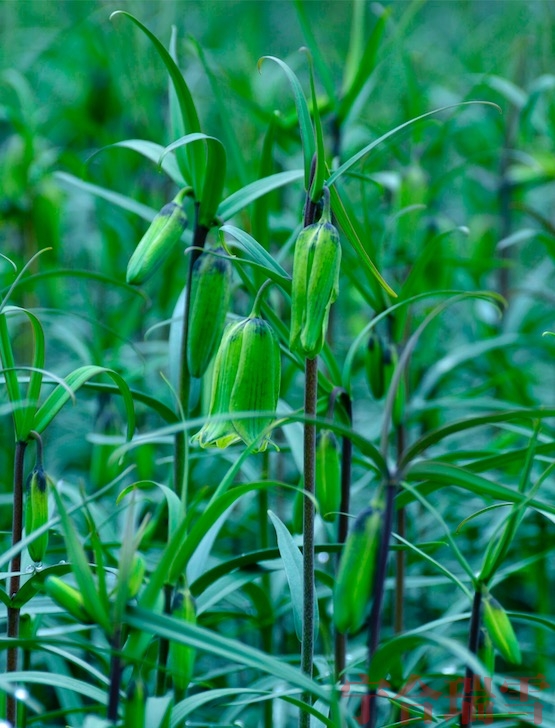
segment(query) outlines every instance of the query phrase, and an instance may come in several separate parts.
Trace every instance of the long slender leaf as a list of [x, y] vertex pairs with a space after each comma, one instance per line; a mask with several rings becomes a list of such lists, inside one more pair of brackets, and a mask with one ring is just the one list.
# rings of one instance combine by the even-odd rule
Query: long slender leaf
[[334, 171], [326, 181], [326, 185], [330, 187], [356, 164], [367, 155], [371, 151], [382, 143], [402, 130], [426, 118], [448, 110], [474, 104], [480, 104], [494, 107], [499, 111], [501, 111], [497, 105], [491, 102], [485, 101], [469, 101], [438, 108], [414, 118], [390, 130], [386, 133], [366, 146], [341, 165], [338, 169]]
[[[177, 97], [182, 117], [183, 127], [185, 133], [201, 132], [200, 124], [193, 98], [180, 70], [170, 54], [152, 32], [130, 13], [118, 10], [111, 14], [110, 19], [118, 15], [123, 15], [129, 18], [149, 38], [163, 62], [171, 78]], [[188, 149], [188, 168], [180, 168], [184, 177], [189, 180], [197, 196], [200, 192], [204, 180], [205, 158], [205, 151], [196, 144]]]
[[263, 61], [266, 59], [273, 61], [284, 71], [289, 82], [292, 90], [296, 108], [300, 131], [303, 151], [305, 189], [308, 190], [310, 182], [310, 172], [312, 161], [315, 151], [315, 145], [314, 132], [307, 103], [300, 82], [296, 75], [288, 65], [280, 59], [274, 56], [263, 56], [258, 63], [259, 71]]
[[184, 187], [186, 183], [173, 156], [169, 155], [164, 158], [160, 165], [160, 159], [164, 151], [164, 147], [154, 142], [140, 139], [130, 139], [108, 145], [95, 152], [89, 159], [90, 160], [97, 155], [107, 150], [115, 148], [123, 148], [132, 150], [140, 154], [162, 168], [163, 171], [180, 187]]
[[127, 416], [127, 437], [131, 440], [135, 427], [135, 415], [132, 395], [126, 382], [117, 372], [103, 367], [89, 365], [76, 369], [65, 378], [65, 386], [58, 385], [41, 406], [34, 416], [32, 429], [41, 434], [71, 397], [71, 393], [78, 391], [87, 381], [101, 374], [106, 374], [113, 379], [123, 398]]
[[297, 669], [278, 659], [237, 640], [226, 638], [210, 630], [163, 615], [153, 613], [139, 607], [129, 607], [125, 620], [131, 627], [163, 637], [185, 645], [189, 645], [200, 651], [208, 652], [235, 665], [239, 664], [267, 673], [315, 696], [328, 703], [330, 702], [330, 692]]
[[[302, 613], [303, 595], [303, 558], [299, 549], [285, 525], [272, 511], [267, 511], [276, 532], [278, 545], [290, 591], [295, 628], [300, 643], [302, 639], [302, 631], [303, 617]], [[317, 601], [315, 598], [314, 629], [314, 639], [318, 633], [318, 614]]]
[[302, 170], [293, 170], [291, 171], [277, 173], [257, 180], [245, 186], [222, 201], [217, 210], [217, 216], [225, 220], [229, 219], [253, 202], [268, 193], [281, 187], [300, 180], [304, 174]]

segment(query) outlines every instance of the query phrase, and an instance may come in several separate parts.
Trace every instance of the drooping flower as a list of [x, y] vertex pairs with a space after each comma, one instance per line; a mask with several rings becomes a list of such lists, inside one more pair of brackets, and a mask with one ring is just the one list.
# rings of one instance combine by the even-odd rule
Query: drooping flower
[[279, 395], [280, 375], [280, 356], [278, 340], [271, 326], [256, 314], [241, 321], [229, 325], [224, 332], [215, 360], [211, 400], [208, 418], [203, 427], [192, 439], [202, 447], [215, 447], [224, 448], [232, 444], [242, 441], [248, 446], [257, 443], [253, 452], [264, 451], [270, 442], [270, 435], [263, 433], [273, 421]]

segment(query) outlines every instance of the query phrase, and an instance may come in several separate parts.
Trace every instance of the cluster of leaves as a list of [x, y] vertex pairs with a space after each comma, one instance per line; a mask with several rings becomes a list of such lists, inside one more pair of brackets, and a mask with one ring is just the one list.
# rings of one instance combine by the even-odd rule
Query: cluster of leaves
[[[553, 328], [554, 225], [549, 204], [555, 131], [554, 83], [541, 49], [531, 56], [523, 38], [514, 69], [496, 47], [470, 39], [455, 60], [446, 55], [452, 27], [441, 8], [423, 10], [418, 2], [368, 10], [361, 0], [352, 2], [351, 32], [339, 52], [329, 37], [316, 34], [315, 7], [300, 0], [287, 5], [310, 52], [267, 56], [247, 82], [226, 56], [227, 80], [202, 40], [184, 47], [175, 29], [167, 46], [132, 14], [115, 13], [112, 32], [150, 55], [158, 84], [151, 96], [144, 76], [116, 90], [105, 60], [98, 63], [97, 83], [106, 91], [102, 104], [84, 98], [93, 110], [63, 149], [57, 149], [33, 103], [33, 91], [23, 71], [5, 72], [0, 122], [8, 132], [1, 146], [3, 251], [0, 350], [4, 381], [3, 428], [12, 416], [14, 437], [3, 437], [0, 459], [9, 474], [36, 436], [45, 439], [45, 466], [56, 484], [51, 490], [50, 544], [41, 567], [31, 564], [25, 548], [38, 531], [13, 544], [8, 535], [16, 502], [9, 476], [2, 485], [5, 587], [0, 594], [9, 615], [21, 611], [21, 630], [4, 641], [5, 650], [21, 647], [20, 669], [4, 674], [0, 686], [6, 695], [24, 685], [17, 725], [217, 725], [294, 725], [302, 693], [312, 694], [313, 725], [352, 726], [364, 711], [366, 682], [387, 686], [389, 699], [380, 701], [380, 725], [394, 725], [407, 714], [421, 721], [419, 682], [438, 695], [432, 718], [439, 727], [455, 724], [446, 680], [492, 672], [492, 702], [498, 725], [534, 724], [528, 680], [547, 727], [554, 708], [549, 686], [555, 679], [550, 657], [553, 565], [553, 340], [541, 333]], [[353, 446], [349, 515], [355, 517], [374, 498], [379, 482], [395, 480], [397, 516], [385, 596], [381, 641], [369, 664], [365, 633], [349, 637], [349, 656], [341, 676], [333, 646], [332, 597], [340, 540], [337, 515], [316, 518], [318, 633], [313, 678], [299, 670], [302, 592], [299, 517], [303, 483], [303, 361], [288, 349], [291, 252], [303, 219], [303, 184], [315, 204], [327, 184], [343, 246], [340, 289], [320, 363], [317, 424]], [[240, 445], [218, 453], [191, 445], [188, 437], [206, 421], [211, 379], [184, 381], [181, 341], [189, 253], [207, 240], [224, 244], [234, 267], [233, 313], [247, 315], [263, 282], [274, 282], [261, 309], [279, 337], [282, 354], [281, 395], [273, 437], [281, 450], [256, 454]], [[157, 275], [141, 290], [125, 284], [125, 266], [147, 222], [183, 187], [191, 187], [189, 218], [195, 222]], [[467, 641], [473, 598], [489, 589], [509, 613], [523, 656], [522, 666], [509, 663], [515, 652], [499, 646], [494, 667]], [[63, 578], [83, 594], [89, 617], [85, 622], [53, 602], [43, 589], [49, 575]], [[369, 341], [377, 339], [399, 355], [382, 397], [367, 364]], [[196, 653], [188, 694], [167, 657], [168, 645]], [[465, 20], [509, 38], [511, 18], [476, 7]], [[171, 615], [171, 594], [185, 582], [195, 600], [196, 622]], [[147, 115], [150, 129], [121, 142], [131, 115]], [[110, 144], [88, 161], [89, 180], [75, 162], [75, 149], [98, 148]], [[536, 5], [523, 26], [539, 34], [549, 11]], [[339, 389], [353, 402], [352, 424], [340, 398], [331, 416], [330, 400]], [[443, 28], [447, 45], [429, 48], [428, 26]], [[137, 588], [130, 586], [138, 556], [146, 565]], [[20, 555], [21, 585], [13, 595], [14, 559]], [[113, 113], [127, 120], [110, 135], [105, 128]], [[163, 101], [162, 71], [170, 79], [169, 102]], [[350, 686], [348, 698], [339, 699], [341, 681]], [[329, 3], [330, 24], [341, 5]], [[160, 39], [170, 26], [161, 18]]]

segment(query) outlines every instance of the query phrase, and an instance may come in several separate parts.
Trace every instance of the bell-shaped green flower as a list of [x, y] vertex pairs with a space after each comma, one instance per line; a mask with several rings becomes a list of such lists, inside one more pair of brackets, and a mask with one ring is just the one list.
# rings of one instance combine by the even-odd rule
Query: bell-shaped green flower
[[318, 222], [303, 229], [297, 238], [294, 255], [292, 283], [290, 350], [310, 359], [315, 358], [320, 352], [324, 344], [331, 304], [336, 300], [339, 290], [339, 276], [341, 256], [339, 233], [331, 222], [331, 213], [329, 201], [329, 193], [325, 187], [324, 209], [321, 218]]
[[225, 324], [225, 320], [230, 298], [231, 288], [232, 267], [229, 259], [222, 257], [224, 250], [220, 247], [214, 251], [217, 255], [206, 252], [202, 253], [194, 264], [192, 272], [190, 314], [187, 347], [187, 359], [189, 371], [193, 377], [200, 378], [204, 374], [220, 342]]
[[[281, 370], [279, 344], [271, 326], [258, 316], [253, 315], [241, 321], [227, 326], [215, 359], [211, 400], [208, 419], [202, 428], [192, 439], [203, 447], [215, 447], [224, 448], [241, 440], [247, 445], [257, 444], [254, 452], [264, 451], [270, 441], [269, 434], [263, 435], [265, 429], [272, 423], [278, 400]], [[265, 417], [256, 414], [265, 412]]]

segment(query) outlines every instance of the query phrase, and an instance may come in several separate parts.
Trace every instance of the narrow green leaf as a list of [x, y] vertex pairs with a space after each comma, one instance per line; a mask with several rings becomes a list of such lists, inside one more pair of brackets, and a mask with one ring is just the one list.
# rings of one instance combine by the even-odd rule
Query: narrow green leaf
[[48, 672], [32, 671], [16, 671], [18, 672], [5, 673], [0, 676], [0, 685], [5, 686], [13, 684], [35, 684], [43, 686], [49, 686], [57, 689], [66, 690], [86, 696], [90, 700], [105, 705], [108, 703], [108, 695], [107, 690], [98, 688], [89, 681], [84, 681], [56, 673], [54, 674]]
[[367, 39], [363, 52], [361, 47], [362, 35], [364, 28], [363, 16], [365, 4], [359, 0], [355, 0], [356, 11], [353, 15], [353, 24], [351, 32], [351, 43], [346, 64], [341, 98], [337, 112], [337, 116], [340, 123], [344, 122], [362, 90], [371, 79], [375, 68], [379, 49], [391, 11], [383, 9]]
[[109, 616], [109, 605], [100, 598], [89, 563], [82, 545], [78, 537], [75, 529], [69, 517], [62, 499], [56, 488], [52, 489], [60, 518], [69, 561], [71, 564], [72, 570], [89, 613], [94, 616], [97, 622], [107, 635], [111, 635], [113, 626]]
[[317, 96], [316, 91], [314, 78], [313, 63], [312, 57], [308, 49], [304, 49], [308, 57], [310, 84], [312, 100], [312, 114], [314, 121], [314, 130], [316, 145], [316, 161], [314, 175], [309, 193], [312, 202], [317, 203], [322, 196], [326, 169], [324, 141]]
[[[302, 641], [303, 615], [303, 557], [293, 538], [284, 524], [272, 511], [267, 511], [276, 532], [278, 547], [282, 560], [291, 596], [291, 604], [294, 618], [295, 630], [300, 643]], [[314, 636], [316, 637], [318, 630], [318, 617], [317, 600], [314, 599], [315, 608], [314, 621]]]
[[138, 481], [126, 487], [118, 496], [116, 502], [118, 503], [129, 494], [138, 489], [144, 491], [152, 490], [158, 488], [164, 497], [167, 505], [168, 513], [167, 517], [168, 525], [168, 539], [173, 535], [183, 514], [183, 510], [181, 501], [177, 494], [166, 485], [153, 481]]
[[[358, 254], [362, 262], [372, 274], [387, 293], [394, 298], [398, 297], [395, 292], [383, 278], [376, 266], [370, 258], [361, 242], [350, 218], [345, 209], [336, 187], [330, 187], [330, 192], [332, 208], [334, 214], [339, 224], [347, 238]], [[379, 305], [375, 307], [379, 310]]]
[[295, 103], [300, 130], [303, 151], [305, 179], [305, 189], [308, 190], [310, 181], [310, 172], [312, 161], [315, 151], [315, 147], [314, 132], [307, 103], [300, 82], [296, 75], [292, 70], [285, 62], [278, 58], [273, 56], [263, 56], [258, 63], [258, 67], [260, 71], [262, 63], [265, 59], [271, 60], [279, 65], [285, 73], [292, 89]]
[[199, 42], [194, 38], [190, 36], [189, 41], [195, 50], [202, 65], [205, 73], [208, 78], [212, 92], [214, 101], [218, 111], [219, 125], [224, 142], [234, 169], [242, 184], [246, 184], [246, 178], [247, 172], [242, 148], [232, 124], [227, 101], [220, 90], [221, 74], [217, 75], [212, 71], [203, 48]]
[[515, 420], [527, 421], [555, 417], [555, 407], [520, 408], [489, 413], [455, 421], [425, 434], [414, 443], [406, 450], [399, 467], [404, 467], [434, 445], [449, 436], [479, 427], [506, 423]]
[[89, 162], [97, 155], [107, 150], [115, 148], [123, 148], [132, 150], [140, 154], [160, 167], [177, 186], [182, 187], [186, 186], [186, 182], [178, 167], [174, 156], [169, 155], [163, 158], [160, 164], [160, 160], [165, 148], [161, 145], [150, 141], [138, 139], [130, 139], [108, 145], [94, 152], [87, 161]]
[[229, 219], [242, 210], [254, 201], [266, 194], [281, 187], [297, 181], [303, 177], [303, 170], [292, 170], [294, 171], [281, 172], [259, 179], [245, 186], [222, 201], [217, 210], [217, 216], [224, 220]]
[[[186, 133], [200, 132], [201, 128], [193, 98], [180, 70], [168, 51], [164, 47], [154, 34], [131, 14], [125, 11], [119, 10], [111, 14], [110, 19], [118, 15], [127, 16], [147, 36], [154, 46], [162, 60], [171, 78], [177, 97], [182, 118], [183, 128]], [[195, 145], [188, 150], [188, 169], [180, 168], [184, 177], [189, 180], [196, 194], [200, 191], [204, 179], [205, 153], [201, 146]]]
[[[314, 60], [315, 67], [318, 75], [333, 106], [335, 106], [336, 94], [332, 75], [325, 61], [325, 58], [320, 49], [313, 31], [313, 26], [306, 12], [305, 6], [306, 4], [305, 0], [294, 0], [294, 4], [302, 31]], [[313, 3], [309, 3], [316, 15], [320, 12], [319, 8]]]
[[5, 313], [3, 310], [0, 314], [0, 358], [3, 365], [5, 381], [9, 400], [11, 405], [16, 439], [22, 441], [22, 436], [25, 418], [25, 414], [22, 405], [22, 399], [21, 394], [9, 332]]
[[65, 386], [58, 385], [48, 397], [34, 416], [32, 429], [40, 434], [47, 427], [64, 405], [71, 397], [71, 393], [75, 392], [89, 380], [101, 374], [106, 374], [112, 378], [117, 386], [123, 398], [127, 416], [127, 437], [131, 440], [135, 427], [135, 415], [132, 395], [126, 382], [118, 373], [104, 367], [87, 365], [73, 371], [65, 379]]
[[487, 101], [467, 101], [438, 108], [414, 118], [400, 125], [389, 131], [363, 148], [344, 163], [336, 170], [332, 173], [326, 182], [327, 187], [331, 187], [342, 176], [371, 151], [383, 142], [397, 133], [421, 120], [444, 111], [465, 106], [477, 104], [485, 105], [494, 107], [501, 113], [501, 109], [495, 104]]
[[226, 160], [225, 150], [220, 140], [199, 132], [195, 132], [179, 138], [164, 149], [159, 161], [160, 164], [168, 153], [193, 143], [201, 141], [205, 145], [206, 165], [202, 193], [196, 192], [196, 198], [200, 202], [199, 211], [199, 224], [209, 228], [213, 226], [217, 208], [221, 201], [225, 178]]
[[152, 221], [156, 215], [157, 211], [131, 198], [116, 192], [112, 191], [91, 183], [86, 182], [73, 175], [63, 172], [56, 172], [55, 177], [62, 182], [105, 200], [125, 210], [132, 212], [148, 222]]
[[[483, 497], [491, 497], [503, 501], [508, 501], [512, 503], [520, 503], [527, 500], [526, 496], [516, 491], [470, 472], [461, 467], [434, 461], [426, 461], [412, 464], [406, 473], [406, 479], [425, 483], [430, 482], [432, 491], [442, 486], [457, 486]], [[555, 511], [555, 506], [545, 502], [534, 499], [529, 502], [530, 506], [553, 515]], [[404, 504], [405, 500], [401, 495], [400, 505]], [[426, 488], [421, 491], [426, 492], [430, 490]]]
[[247, 254], [251, 260], [259, 265], [266, 271], [268, 275], [287, 291], [291, 291], [291, 279], [287, 272], [275, 260], [252, 236], [238, 228], [227, 224], [220, 228], [221, 233], [232, 236]]
[[185, 645], [189, 645], [200, 651], [210, 653], [233, 664], [238, 664], [267, 673], [293, 686], [306, 691], [326, 702], [330, 703], [330, 691], [287, 663], [250, 646], [244, 642], [224, 637], [210, 630], [164, 615], [153, 613], [139, 607], [129, 607], [126, 618], [127, 623], [132, 627], [172, 640]]
[[218, 207], [222, 200], [224, 186], [226, 173], [226, 154], [225, 149], [220, 140], [213, 137], [207, 137], [207, 161], [202, 194], [200, 198], [199, 215], [199, 224], [204, 226], [210, 229], [215, 223], [215, 219]]

